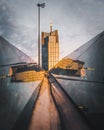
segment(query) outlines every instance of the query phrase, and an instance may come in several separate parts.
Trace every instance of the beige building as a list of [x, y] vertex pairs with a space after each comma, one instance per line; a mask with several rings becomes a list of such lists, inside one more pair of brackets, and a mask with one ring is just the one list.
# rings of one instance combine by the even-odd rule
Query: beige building
[[58, 34], [58, 30], [52, 31], [52, 26], [50, 26], [50, 33], [42, 32], [42, 66], [45, 70], [49, 70], [56, 65], [56, 64], [59, 60], [59, 41]]

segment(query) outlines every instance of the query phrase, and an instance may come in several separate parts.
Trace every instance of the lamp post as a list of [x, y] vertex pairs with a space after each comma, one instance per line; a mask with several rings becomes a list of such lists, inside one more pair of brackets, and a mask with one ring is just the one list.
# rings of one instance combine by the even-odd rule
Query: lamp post
[[40, 68], [40, 7], [43, 8], [45, 7], [45, 3], [40, 3], [42, 4], [39, 3], [37, 4], [38, 8], [38, 64]]

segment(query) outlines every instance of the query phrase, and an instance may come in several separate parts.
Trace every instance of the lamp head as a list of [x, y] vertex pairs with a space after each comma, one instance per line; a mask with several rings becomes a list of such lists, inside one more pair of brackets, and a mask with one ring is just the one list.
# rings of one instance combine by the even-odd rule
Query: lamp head
[[40, 3], [42, 4], [38, 3], [37, 6], [40, 7], [44, 8], [45, 7], [45, 3]]

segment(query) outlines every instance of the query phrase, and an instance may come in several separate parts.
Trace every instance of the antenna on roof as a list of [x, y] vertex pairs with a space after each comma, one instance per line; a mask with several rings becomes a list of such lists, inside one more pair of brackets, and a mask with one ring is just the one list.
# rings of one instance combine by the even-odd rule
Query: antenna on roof
[[53, 23], [51, 21], [50, 24], [50, 34], [52, 31]]

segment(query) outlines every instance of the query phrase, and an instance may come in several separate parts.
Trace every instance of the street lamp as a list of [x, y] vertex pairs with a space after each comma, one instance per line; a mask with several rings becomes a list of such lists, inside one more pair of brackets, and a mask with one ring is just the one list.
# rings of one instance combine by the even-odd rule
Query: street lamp
[[40, 7], [43, 8], [45, 7], [45, 3], [40, 3], [42, 4], [39, 3], [37, 4], [38, 8], [38, 64], [40, 68]]

